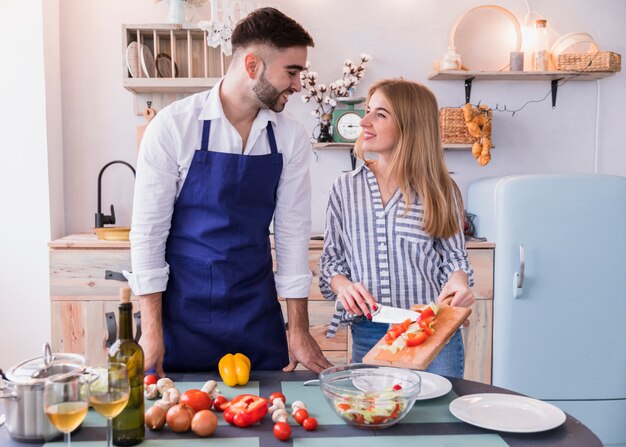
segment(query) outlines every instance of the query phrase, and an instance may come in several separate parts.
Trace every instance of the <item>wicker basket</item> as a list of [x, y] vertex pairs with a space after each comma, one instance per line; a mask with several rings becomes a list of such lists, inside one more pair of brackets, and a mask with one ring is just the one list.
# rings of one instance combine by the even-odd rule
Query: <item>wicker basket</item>
[[472, 144], [479, 139], [470, 136], [464, 118], [463, 111], [461, 108], [441, 108], [439, 114], [441, 140], [443, 144]]
[[596, 53], [571, 53], [558, 55], [556, 63], [557, 70], [562, 71], [595, 72], [619, 72], [621, 69], [621, 55], [613, 52], [598, 52]]

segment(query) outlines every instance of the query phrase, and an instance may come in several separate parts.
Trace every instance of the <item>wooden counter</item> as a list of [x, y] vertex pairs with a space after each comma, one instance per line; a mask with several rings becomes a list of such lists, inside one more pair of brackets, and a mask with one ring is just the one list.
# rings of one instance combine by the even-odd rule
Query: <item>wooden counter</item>
[[[50, 243], [50, 288], [52, 323], [52, 349], [56, 352], [74, 352], [84, 354], [93, 362], [99, 362], [105, 359], [104, 341], [106, 336], [105, 312], [117, 312], [119, 287], [127, 287], [127, 282], [104, 278], [107, 271], [119, 273], [123, 270], [131, 270], [130, 255], [130, 243], [126, 241], [104, 241], [96, 239], [94, 234], [85, 233], [67, 236]], [[466, 352], [466, 371], [465, 378], [486, 383], [491, 383], [492, 316], [493, 306], [493, 265], [494, 243], [468, 241], [467, 246], [469, 257], [475, 271], [475, 285], [473, 289], [478, 299], [470, 317], [470, 327], [463, 330]], [[351, 343], [349, 331], [342, 327], [334, 338], [326, 339], [325, 332], [333, 311], [333, 303], [324, 300], [319, 289], [319, 261], [324, 241], [311, 239], [309, 247], [309, 267], [313, 274], [309, 298], [309, 316], [312, 333], [331, 362], [338, 364], [349, 363], [351, 356]], [[286, 316], [286, 305], [281, 298], [281, 305]], [[133, 299], [135, 309], [138, 302]]]

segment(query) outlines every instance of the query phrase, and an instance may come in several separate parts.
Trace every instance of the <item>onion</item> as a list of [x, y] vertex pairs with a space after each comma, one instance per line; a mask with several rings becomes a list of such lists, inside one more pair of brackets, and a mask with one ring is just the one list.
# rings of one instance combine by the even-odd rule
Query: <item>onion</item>
[[149, 408], [145, 413], [145, 424], [149, 429], [154, 430], [161, 430], [165, 424], [166, 420], [166, 411], [161, 407], [156, 405]]
[[166, 420], [167, 424], [173, 432], [185, 432], [189, 430], [191, 426], [192, 418], [194, 414], [192, 408], [184, 404], [178, 404], [173, 406], [167, 411]]
[[212, 435], [216, 431], [218, 422], [217, 417], [212, 411], [208, 410], [201, 410], [193, 416], [191, 424], [191, 428], [196, 435], [203, 437], [207, 437]]

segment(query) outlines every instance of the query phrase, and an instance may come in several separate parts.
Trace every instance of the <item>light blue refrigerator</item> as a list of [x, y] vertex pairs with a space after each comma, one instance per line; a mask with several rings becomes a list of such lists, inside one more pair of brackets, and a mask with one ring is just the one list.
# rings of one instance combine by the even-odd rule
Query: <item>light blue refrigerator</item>
[[626, 177], [601, 175], [523, 175], [484, 179], [470, 184], [466, 209], [477, 216], [475, 221], [477, 234], [495, 243], [493, 341], [493, 384], [553, 403], [581, 421], [597, 434], [605, 445], [626, 443]]

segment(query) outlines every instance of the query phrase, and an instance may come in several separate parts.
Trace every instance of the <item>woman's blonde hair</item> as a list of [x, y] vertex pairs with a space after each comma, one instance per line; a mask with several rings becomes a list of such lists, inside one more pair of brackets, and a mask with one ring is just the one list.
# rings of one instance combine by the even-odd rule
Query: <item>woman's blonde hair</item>
[[[449, 238], [460, 231], [463, 212], [462, 197], [458, 188], [450, 176], [444, 160], [440, 137], [437, 100], [430, 89], [416, 82], [399, 79], [386, 79], [378, 82], [369, 89], [367, 100], [368, 105], [373, 94], [378, 91], [386, 98], [390, 105], [390, 112], [396, 126], [397, 136], [391, 163], [391, 177], [397, 180], [405, 202], [408, 208], [416, 193], [421, 198], [424, 209], [424, 229], [433, 238]], [[365, 161], [360, 137], [357, 141], [355, 149], [356, 156]]]

